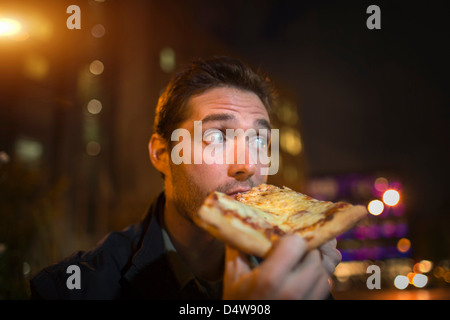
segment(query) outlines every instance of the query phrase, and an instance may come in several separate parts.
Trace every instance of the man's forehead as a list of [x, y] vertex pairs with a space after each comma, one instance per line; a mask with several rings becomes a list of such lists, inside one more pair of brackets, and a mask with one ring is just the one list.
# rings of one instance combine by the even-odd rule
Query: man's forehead
[[214, 88], [193, 97], [189, 100], [188, 105], [190, 110], [191, 120], [202, 121], [200, 120], [215, 121], [232, 121], [243, 120], [240, 118], [246, 118], [247, 121], [251, 120], [261, 122], [270, 123], [270, 119], [266, 108], [257, 95], [251, 92], [238, 89], [225, 87], [226, 88]]

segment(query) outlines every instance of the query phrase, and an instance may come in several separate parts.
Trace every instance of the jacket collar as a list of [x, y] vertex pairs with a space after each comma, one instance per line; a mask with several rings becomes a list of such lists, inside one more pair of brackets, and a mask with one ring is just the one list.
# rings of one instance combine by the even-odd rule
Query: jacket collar
[[160, 221], [164, 211], [165, 196], [163, 191], [152, 204], [146, 217], [142, 223], [144, 231], [139, 248], [136, 252], [131, 261], [130, 266], [125, 272], [121, 281], [124, 291], [125, 298], [150, 298], [159, 299], [176, 298], [177, 284], [171, 272], [166, 259], [161, 226]]

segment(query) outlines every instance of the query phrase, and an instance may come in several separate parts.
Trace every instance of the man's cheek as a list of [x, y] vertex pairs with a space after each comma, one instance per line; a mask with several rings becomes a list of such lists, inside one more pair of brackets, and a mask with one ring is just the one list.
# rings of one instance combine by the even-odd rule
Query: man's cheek
[[223, 146], [219, 144], [208, 144], [203, 148], [202, 155], [203, 159], [203, 163], [209, 165], [220, 164], [218, 165], [226, 163], [225, 162], [226, 156], [223, 149]]

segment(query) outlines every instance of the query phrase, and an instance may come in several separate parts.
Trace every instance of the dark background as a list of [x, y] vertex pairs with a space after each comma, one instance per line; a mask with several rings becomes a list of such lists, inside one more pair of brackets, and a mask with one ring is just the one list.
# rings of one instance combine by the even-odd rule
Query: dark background
[[[448, 92], [449, 58], [449, 47], [446, 40], [449, 35], [444, 2], [372, 1], [271, 1], [229, 2], [211, 1], [204, 11], [198, 10], [199, 22], [230, 46], [237, 49], [247, 60], [262, 66], [293, 91], [299, 104], [307, 163], [312, 175], [388, 170], [396, 172], [404, 183], [409, 216], [415, 235], [429, 240], [427, 248], [417, 248], [428, 253], [442, 250], [445, 257], [450, 251], [448, 232], [449, 223], [449, 172], [450, 154], [449, 141], [450, 109]], [[368, 16], [364, 11], [371, 3], [381, 7], [382, 30], [368, 30], [365, 23]], [[212, 19], [210, 12], [216, 12]]]
[[[3, 1], [0, 5], [0, 17], [11, 15], [21, 20], [30, 37], [20, 41], [0, 38], [0, 150], [9, 156], [1, 165], [1, 185], [0, 270], [5, 274], [31, 275], [43, 266], [56, 261], [77, 249], [90, 247], [108, 231], [120, 229], [140, 219], [151, 199], [162, 190], [162, 181], [148, 160], [146, 145], [151, 135], [154, 110], [159, 94], [174, 73], [194, 58], [215, 55], [228, 55], [243, 59], [252, 66], [266, 71], [277, 86], [297, 107], [303, 152], [294, 162], [307, 180], [315, 177], [355, 174], [390, 175], [401, 181], [414, 259], [448, 259], [450, 250], [449, 173], [449, 112], [448, 81], [449, 63], [447, 6], [444, 1], [419, 2], [401, 1], [217, 1], [112, 1], [24, 1]], [[25, 161], [17, 155], [17, 145], [24, 137], [38, 142], [43, 150], [37, 159]], [[81, 7], [82, 30], [68, 30], [66, 8], [73, 3]], [[160, 53], [163, 47], [171, 47], [176, 54], [176, 68], [166, 73], [159, 66]], [[381, 30], [368, 30], [366, 8], [373, 3], [381, 8]], [[30, 77], [25, 71], [30, 56], [42, 59], [31, 65], [44, 66], [44, 77]], [[103, 111], [95, 117], [86, 113], [86, 104], [92, 97], [102, 101]], [[94, 58], [105, 64], [105, 70], [98, 78], [88, 74], [87, 67]], [[101, 153], [96, 156], [86, 155], [86, 144], [91, 138], [101, 142]], [[104, 25], [107, 33], [100, 39], [92, 38], [91, 27], [98, 23]], [[10, 285], [2, 282], [2, 297], [15, 297]], [[22, 295], [18, 279], [17, 297]]]

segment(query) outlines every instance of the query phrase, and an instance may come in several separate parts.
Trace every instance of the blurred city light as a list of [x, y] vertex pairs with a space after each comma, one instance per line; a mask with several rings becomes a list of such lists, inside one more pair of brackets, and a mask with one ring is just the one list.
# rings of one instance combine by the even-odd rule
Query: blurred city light
[[399, 192], [393, 189], [388, 189], [390, 190], [386, 190], [383, 195], [383, 202], [388, 205], [390, 206], [394, 206], [398, 203], [400, 199], [400, 195]]
[[368, 205], [368, 210], [371, 214], [376, 216], [381, 214], [382, 213], [384, 209], [384, 205], [383, 204], [380, 200], [372, 200]]
[[425, 287], [428, 282], [428, 278], [426, 275], [420, 274], [415, 274], [412, 280], [412, 284], [418, 288], [422, 288]]
[[394, 286], [398, 289], [402, 290], [406, 289], [409, 284], [409, 280], [408, 277], [402, 275], [398, 275], [394, 280]]
[[[0, 151], [0, 165], [3, 164], [8, 163], [10, 160], [10, 156], [4, 151]], [[0, 253], [2, 252], [1, 249], [1, 242], [0, 245]]]
[[99, 100], [95, 99], [93, 99], [88, 102], [87, 107], [88, 112], [92, 114], [97, 114], [101, 112], [102, 108], [102, 104]]
[[44, 57], [38, 54], [30, 53], [25, 56], [24, 63], [24, 71], [26, 76], [31, 79], [36, 80], [43, 80], [48, 75], [50, 67], [49, 61]]
[[97, 24], [92, 27], [91, 32], [92, 36], [96, 38], [100, 38], [104, 36], [106, 31], [105, 27], [101, 24]]
[[12, 36], [19, 34], [22, 28], [21, 24], [16, 20], [15, 19], [5, 18], [0, 18], [0, 36], [3, 36], [7, 37]]
[[104, 64], [99, 60], [95, 60], [90, 64], [89, 68], [90, 72], [95, 75], [99, 75], [103, 73], [104, 69]]
[[427, 273], [431, 271], [433, 264], [431, 261], [427, 260], [422, 260], [414, 265], [413, 270], [416, 273]]
[[383, 192], [387, 190], [389, 184], [387, 179], [383, 177], [380, 177], [376, 179], [374, 185], [375, 189], [380, 192]]
[[411, 243], [409, 239], [405, 238], [401, 238], [397, 243], [397, 248], [399, 252], [404, 253], [408, 251], [409, 251], [410, 247], [411, 247]]
[[293, 125], [297, 124], [298, 120], [298, 116], [296, 108], [297, 107], [290, 102], [290, 101], [286, 100], [281, 103], [280, 104], [277, 114], [281, 120], [285, 123], [289, 125]]
[[284, 127], [280, 132], [280, 145], [282, 149], [292, 155], [297, 155], [301, 152], [302, 148], [302, 144], [299, 132], [289, 127]]
[[86, 146], [86, 150], [87, 154], [91, 156], [95, 156], [99, 154], [101, 150], [101, 147], [99, 143], [95, 141], [89, 141]]
[[42, 143], [32, 138], [22, 137], [17, 140], [15, 144], [15, 152], [18, 157], [21, 161], [28, 162], [28, 163], [38, 161], [41, 157], [43, 153], [43, 147]]
[[176, 56], [175, 52], [172, 48], [168, 47], [164, 47], [160, 52], [160, 66], [163, 71], [169, 73], [173, 71], [176, 65]]

